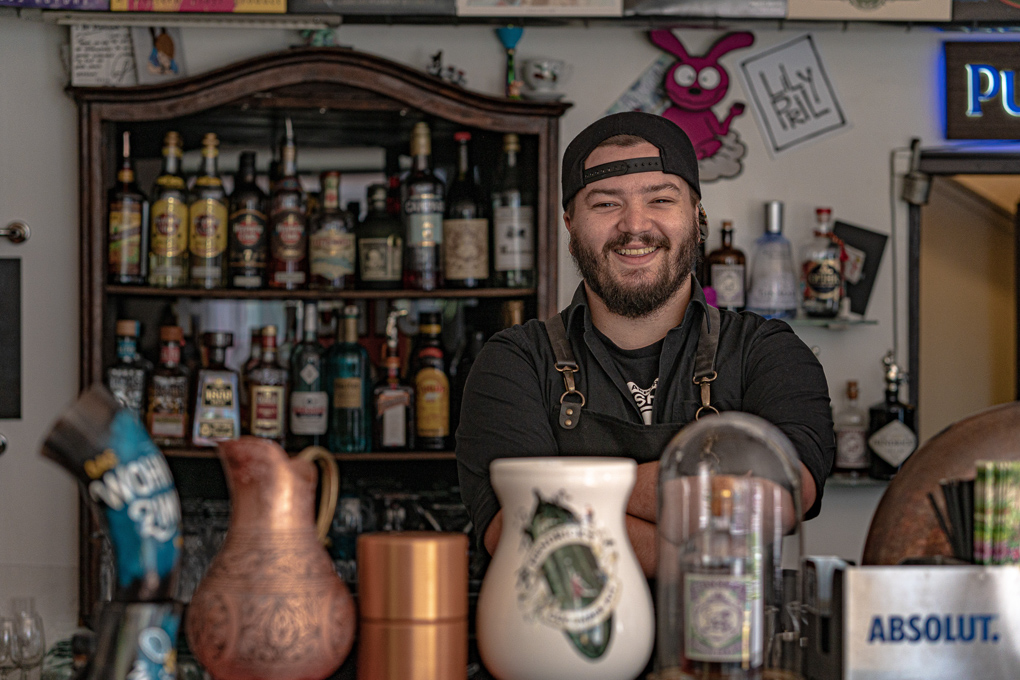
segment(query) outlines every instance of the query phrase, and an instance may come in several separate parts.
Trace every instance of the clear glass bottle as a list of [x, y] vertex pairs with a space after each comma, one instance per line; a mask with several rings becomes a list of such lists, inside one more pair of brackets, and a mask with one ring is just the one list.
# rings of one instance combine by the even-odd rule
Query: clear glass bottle
[[261, 340], [261, 357], [259, 363], [247, 373], [246, 381], [249, 397], [249, 419], [246, 425], [247, 434], [272, 440], [285, 447], [286, 443], [287, 398], [288, 370], [279, 365], [277, 355], [277, 329], [273, 324], [262, 327]]
[[366, 289], [399, 289], [402, 285], [402, 273], [404, 230], [399, 214], [394, 215], [388, 210], [387, 187], [381, 184], [370, 185], [367, 192], [368, 212], [364, 220], [357, 229], [358, 281], [360, 287]]
[[445, 188], [443, 182], [432, 172], [431, 135], [427, 122], [419, 122], [413, 127], [411, 143], [412, 169], [401, 186], [402, 214], [406, 231], [403, 282], [405, 289], [434, 291], [443, 286], [443, 278], [441, 254], [443, 239], [443, 224]]
[[300, 331], [303, 308], [300, 301], [287, 301], [284, 308], [285, 316], [285, 327], [283, 340], [278, 343], [277, 357], [281, 366], [289, 368], [293, 350], [300, 341]]
[[124, 131], [122, 141], [122, 155], [121, 166], [117, 174], [117, 183], [108, 191], [108, 281], [113, 284], [145, 284], [148, 267], [149, 219], [149, 200], [138, 186], [131, 154], [130, 132]]
[[116, 326], [116, 363], [107, 370], [107, 386], [120, 404], [130, 409], [141, 419], [145, 408], [149, 377], [146, 362], [139, 356], [137, 346], [140, 329], [140, 322], [133, 320], [118, 320]]
[[218, 442], [237, 438], [241, 431], [239, 375], [225, 366], [227, 350], [233, 345], [233, 334], [224, 332], [207, 332], [202, 335], [207, 365], [199, 371], [196, 383], [196, 403], [193, 415], [192, 445], [199, 447], [215, 447]]
[[350, 212], [340, 209], [340, 173], [336, 171], [326, 171], [320, 175], [321, 197], [321, 210], [310, 225], [309, 236], [310, 288], [321, 290], [352, 290], [355, 286], [355, 252], [356, 248], [354, 228], [355, 219]]
[[270, 237], [269, 288], [294, 290], [306, 287], [308, 279], [307, 198], [297, 175], [295, 139], [291, 119], [286, 118], [286, 134], [281, 153], [281, 175], [275, 184], [270, 201], [269, 230]]
[[716, 306], [721, 309], [738, 312], [743, 310], [746, 302], [745, 289], [745, 270], [746, 258], [743, 252], [733, 246], [733, 223], [727, 220], [722, 222], [722, 242], [720, 247], [708, 254], [706, 268], [707, 280], [706, 284], [714, 289], [716, 296]]
[[194, 287], [209, 289], [226, 287], [228, 270], [227, 254], [229, 222], [227, 199], [218, 170], [219, 140], [213, 132], [204, 136], [202, 146], [202, 167], [195, 181], [189, 211], [190, 284]]
[[518, 158], [521, 147], [518, 136], [512, 133], [504, 135], [503, 154], [492, 193], [493, 249], [494, 286], [499, 287], [518, 287], [529, 288], [535, 285], [534, 249], [535, 245], [534, 206], [522, 198], [522, 183]]
[[448, 447], [449, 425], [449, 406], [450, 390], [441, 338], [441, 312], [421, 312], [419, 316], [419, 336], [413, 363], [412, 372], [415, 390], [417, 447], [423, 450], [444, 450]]
[[865, 475], [869, 466], [866, 440], [868, 429], [868, 417], [858, 404], [858, 382], [848, 381], [845, 395], [847, 400], [834, 412], [834, 429], [836, 436], [836, 454], [833, 473], [855, 477]]
[[899, 369], [894, 360], [893, 352], [889, 351], [883, 359], [885, 370], [885, 400], [870, 407], [867, 446], [870, 476], [876, 479], [887, 480], [892, 478], [906, 460], [917, 449], [917, 439], [914, 408], [899, 401], [899, 386], [903, 379]]
[[146, 424], [153, 442], [161, 447], [172, 447], [181, 448], [186, 445], [188, 432], [189, 395], [189, 376], [181, 361], [181, 350], [184, 340], [182, 329], [176, 326], [163, 326], [160, 330], [160, 361], [153, 373], [150, 383]]
[[813, 237], [805, 247], [802, 255], [801, 282], [803, 292], [801, 306], [805, 314], [810, 317], [831, 318], [838, 315], [844, 289], [842, 251], [841, 245], [835, 240], [832, 231], [833, 221], [831, 208], [819, 207], [816, 211], [816, 225]]
[[241, 366], [239, 378], [240, 382], [240, 408], [241, 420], [245, 428], [250, 421], [250, 405], [249, 401], [250, 393], [247, 380], [250, 372], [260, 363], [262, 354], [261, 339], [262, 327], [251, 327], [250, 332], [249, 357]]
[[782, 235], [783, 203], [779, 201], [771, 201], [765, 204], [766, 230], [764, 235], [756, 240], [750, 276], [747, 309], [769, 319], [793, 319], [797, 312], [797, 276], [794, 266], [791, 243]]
[[325, 446], [328, 426], [328, 396], [326, 390], [326, 372], [325, 351], [318, 342], [318, 314], [315, 302], [306, 302], [304, 310], [303, 336], [300, 343], [294, 348], [290, 359], [291, 383], [290, 408], [290, 445], [295, 450], [301, 450], [309, 446]]
[[149, 256], [149, 285], [164, 288], [181, 287], [187, 284], [189, 259], [188, 244], [188, 218], [187, 187], [181, 172], [182, 147], [180, 134], [172, 131], [167, 133], [164, 139], [162, 168], [151, 193]]
[[469, 155], [470, 132], [463, 131], [455, 133], [454, 138], [458, 145], [457, 175], [450, 185], [447, 197], [447, 210], [444, 222], [443, 259], [443, 270], [446, 288], [477, 288], [486, 284], [489, 276], [489, 224], [484, 214], [484, 206], [479, 188], [475, 182]]
[[415, 444], [414, 389], [400, 378], [401, 363], [398, 347], [398, 333], [396, 321], [403, 312], [394, 310], [388, 316], [386, 330], [387, 339], [384, 348], [383, 365], [387, 373], [377, 384], [373, 393], [374, 419], [373, 440], [377, 449], [383, 451], [413, 450]]
[[267, 211], [267, 197], [256, 182], [256, 153], [251, 151], [241, 152], [238, 172], [235, 176], [235, 184], [230, 199], [229, 232], [229, 279], [232, 287], [244, 289], [259, 289], [265, 287], [268, 252]]
[[372, 446], [371, 435], [372, 424], [370, 407], [371, 387], [369, 358], [367, 351], [358, 341], [358, 307], [348, 304], [343, 310], [342, 334], [328, 352], [327, 363], [328, 389], [331, 395], [328, 440], [330, 450], [336, 452], [369, 452]]

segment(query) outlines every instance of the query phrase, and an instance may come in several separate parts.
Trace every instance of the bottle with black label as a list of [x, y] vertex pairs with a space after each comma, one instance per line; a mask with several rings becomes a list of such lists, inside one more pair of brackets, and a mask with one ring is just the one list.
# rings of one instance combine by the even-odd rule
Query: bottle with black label
[[326, 376], [325, 351], [318, 342], [318, 314], [315, 302], [306, 302], [304, 310], [303, 339], [293, 350], [290, 360], [291, 378], [290, 413], [291, 447], [295, 450], [301, 450], [309, 446], [325, 445], [328, 421], [328, 396], [326, 390]]
[[733, 226], [731, 221], [722, 221], [722, 246], [708, 254], [706, 267], [707, 281], [702, 281], [703, 285], [712, 287], [716, 294], [716, 306], [721, 309], [738, 312], [743, 310], [745, 305], [745, 272], [746, 256], [742, 251], [733, 247]]
[[898, 367], [895, 363], [893, 352], [889, 351], [882, 361], [885, 367], [885, 400], [872, 406], [869, 410], [868, 449], [869, 475], [876, 479], [888, 480], [893, 477], [905, 461], [917, 449], [917, 440], [914, 408], [899, 401], [899, 388], [902, 378]]
[[121, 405], [132, 410], [139, 418], [143, 416], [150, 375], [146, 363], [139, 355], [137, 345], [140, 328], [139, 322], [134, 320], [119, 320], [116, 324], [116, 350], [117, 362], [107, 370], [107, 386]]
[[309, 233], [310, 287], [319, 290], [352, 290], [355, 286], [355, 246], [354, 219], [350, 212], [340, 209], [340, 172], [328, 170], [320, 175], [321, 197], [321, 210], [311, 222]]
[[370, 401], [371, 387], [369, 372], [370, 364], [367, 351], [358, 341], [358, 307], [349, 304], [343, 310], [342, 334], [327, 353], [328, 375], [328, 388], [331, 394], [330, 405], [330, 419], [328, 436], [329, 450], [337, 452], [369, 452], [372, 446]]
[[409, 175], [401, 186], [402, 212], [406, 233], [403, 282], [406, 289], [431, 291], [443, 287], [441, 251], [443, 245], [444, 183], [432, 172], [431, 147], [431, 134], [427, 122], [418, 122], [413, 129], [411, 143], [412, 167]]
[[801, 280], [803, 294], [801, 302], [801, 307], [805, 314], [812, 317], [831, 318], [837, 316], [843, 294], [842, 246], [834, 239], [832, 231], [832, 208], [821, 207], [816, 209], [816, 225], [813, 239], [808, 243], [803, 252]]
[[188, 212], [186, 183], [181, 173], [182, 147], [179, 133], [171, 131], [165, 135], [163, 151], [163, 164], [151, 195], [149, 254], [149, 285], [164, 288], [180, 287], [186, 285], [188, 278]]
[[492, 196], [493, 214], [493, 255], [496, 287], [529, 288], [535, 285], [534, 249], [535, 245], [534, 220], [534, 206], [523, 199], [518, 155], [521, 149], [518, 135], [510, 133], [504, 136], [503, 155], [494, 185]]
[[256, 154], [250, 150], [241, 153], [233, 192], [230, 197], [229, 234], [229, 282], [232, 287], [243, 289], [257, 289], [265, 287], [268, 250], [267, 215], [267, 197], [256, 182]]
[[117, 174], [117, 183], [108, 191], [108, 281], [113, 284], [145, 284], [147, 271], [149, 224], [149, 202], [144, 193], [139, 189], [131, 156], [130, 133], [126, 130], [123, 134], [121, 166]]
[[417, 446], [423, 450], [442, 450], [447, 447], [450, 421], [449, 415], [450, 389], [441, 337], [441, 312], [421, 312], [419, 316], [419, 338], [413, 362], [412, 372], [415, 390]]
[[489, 276], [489, 224], [484, 215], [484, 209], [480, 191], [474, 180], [473, 172], [469, 159], [468, 144], [472, 137], [468, 131], [455, 132], [454, 138], [458, 144], [458, 167], [456, 177], [450, 184], [447, 200], [447, 210], [444, 222], [443, 253], [443, 271], [446, 288], [477, 288], [485, 285]]
[[364, 221], [357, 227], [357, 247], [358, 283], [361, 288], [374, 290], [385, 289], [399, 289], [402, 285], [402, 270], [404, 239], [404, 228], [399, 215], [399, 201], [396, 202], [398, 210], [395, 214], [389, 210], [387, 188], [384, 184], [374, 184], [367, 188], [368, 211]]
[[185, 447], [188, 429], [189, 376], [181, 361], [181, 350], [184, 340], [182, 329], [176, 326], [163, 326], [160, 330], [160, 362], [153, 373], [148, 390], [149, 395], [146, 422], [151, 438], [159, 447]]
[[295, 140], [291, 119], [286, 118], [286, 135], [281, 154], [281, 176], [275, 184], [272, 194], [269, 221], [270, 245], [269, 288], [292, 290], [303, 288], [307, 285], [308, 265], [306, 198], [297, 174]]
[[224, 332], [207, 332], [202, 336], [207, 365], [199, 371], [196, 383], [196, 403], [193, 415], [192, 445], [200, 447], [215, 447], [218, 442], [237, 438], [241, 432], [239, 375], [225, 366], [227, 349], [233, 345], [233, 334]]
[[226, 195], [218, 170], [218, 138], [214, 133], [204, 135], [202, 151], [202, 168], [195, 181], [192, 201], [189, 206], [190, 282], [192, 286], [207, 289], [225, 287], [227, 282], [228, 209]]

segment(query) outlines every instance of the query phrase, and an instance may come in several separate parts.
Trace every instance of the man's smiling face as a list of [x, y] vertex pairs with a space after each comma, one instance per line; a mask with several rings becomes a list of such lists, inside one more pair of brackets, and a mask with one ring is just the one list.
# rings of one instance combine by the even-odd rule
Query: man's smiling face
[[[632, 318], [645, 316], [662, 308], [677, 291], [691, 272], [698, 254], [697, 198], [685, 181], [678, 176], [661, 172], [640, 172], [601, 179], [587, 185], [578, 192], [564, 218], [570, 237], [570, 252], [589, 289], [601, 299], [612, 313]], [[597, 147], [585, 161], [585, 169], [620, 160], [659, 156], [659, 149], [647, 141], [626, 146], [610, 145]]]

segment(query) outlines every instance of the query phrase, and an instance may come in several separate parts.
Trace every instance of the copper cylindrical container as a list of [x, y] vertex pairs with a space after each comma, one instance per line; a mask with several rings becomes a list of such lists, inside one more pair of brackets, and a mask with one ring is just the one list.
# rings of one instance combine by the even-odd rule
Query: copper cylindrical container
[[467, 670], [468, 606], [468, 540], [465, 534], [430, 532], [389, 532], [360, 535], [357, 546], [360, 629], [358, 655], [358, 680], [466, 680]]

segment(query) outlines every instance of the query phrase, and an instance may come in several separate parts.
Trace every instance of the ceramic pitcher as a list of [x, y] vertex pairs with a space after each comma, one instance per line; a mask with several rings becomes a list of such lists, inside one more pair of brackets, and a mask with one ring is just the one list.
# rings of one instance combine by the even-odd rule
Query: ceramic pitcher
[[[219, 453], [226, 475], [231, 498], [231, 519], [225, 542], [196, 590], [185, 617], [189, 647], [215, 680], [321, 680], [337, 669], [351, 649], [356, 622], [352, 596], [338, 576], [323, 544], [335, 507], [340, 478], [334, 458], [322, 447], [311, 447], [292, 458], [273, 442], [253, 436], [219, 444]], [[324, 472], [317, 524], [315, 519], [316, 461]]]
[[653, 651], [654, 625], [651, 595], [625, 530], [625, 508], [636, 478], [636, 463], [626, 458], [505, 458], [492, 462], [489, 476], [502, 508], [503, 526], [498, 547], [484, 579], [478, 601], [477, 636], [483, 663], [500, 680], [618, 680], [639, 675]]

